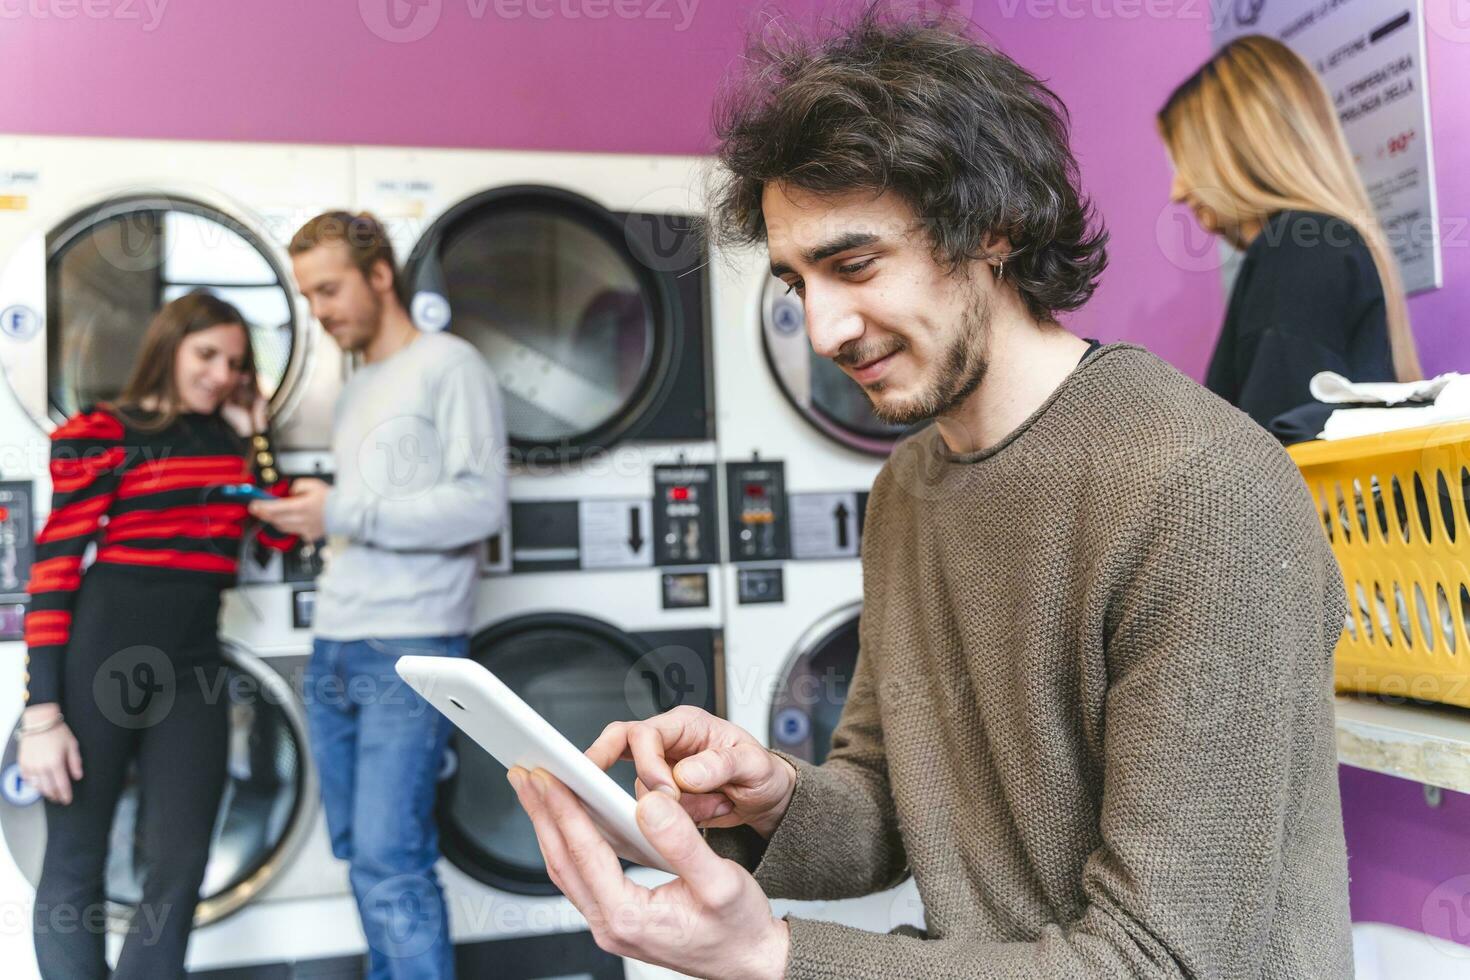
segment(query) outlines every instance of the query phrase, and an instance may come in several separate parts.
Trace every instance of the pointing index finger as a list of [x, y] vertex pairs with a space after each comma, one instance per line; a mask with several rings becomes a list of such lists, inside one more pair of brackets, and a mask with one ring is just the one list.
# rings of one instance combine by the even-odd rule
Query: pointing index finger
[[705, 733], [675, 712], [670, 712], [642, 721], [618, 722], [608, 726], [586, 754], [603, 769], [609, 768], [618, 760], [632, 758], [639, 777], [650, 790], [660, 790], [677, 799], [679, 793], [667, 756], [672, 755], [677, 759], [703, 747]]
[[606, 770], [622, 759], [631, 758], [627, 744], [627, 729], [631, 722], [614, 722], [609, 724], [586, 751], [585, 755], [601, 769]]

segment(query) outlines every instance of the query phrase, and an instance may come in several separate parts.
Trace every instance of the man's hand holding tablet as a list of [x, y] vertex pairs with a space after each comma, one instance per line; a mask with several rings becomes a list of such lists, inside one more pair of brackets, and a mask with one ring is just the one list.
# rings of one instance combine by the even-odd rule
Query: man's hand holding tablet
[[515, 767], [507, 775], [533, 822], [550, 877], [585, 917], [598, 945], [606, 951], [700, 977], [736, 980], [777, 980], [784, 975], [790, 938], [785, 921], [773, 918], [768, 900], [748, 871], [711, 851], [691, 818], [670, 796], [659, 792], [645, 793], [636, 806], [641, 832], [680, 877], [651, 890], [624, 876], [616, 854], [598, 831], [579, 799], [548, 773]]
[[718, 827], [748, 824], [768, 838], [786, 811], [795, 784], [796, 770], [737, 726], [687, 705], [643, 721], [612, 723], [587, 751], [587, 757], [604, 771], [622, 759], [632, 759], [638, 772], [636, 817], [643, 835], [680, 877], [651, 891], [623, 876], [615, 854], [595, 828], [580, 800], [548, 773], [514, 768], [507, 775], [533, 822], [551, 878], [583, 914], [604, 950], [704, 978], [781, 978], [785, 972], [790, 937], [785, 921], [772, 918], [769, 902], [749, 871], [713, 853], [695, 823]]
[[[532, 821], [550, 878], [585, 917], [598, 944], [607, 951], [700, 976], [718, 978], [780, 978], [785, 972], [790, 936], [785, 922], [773, 918], [767, 898], [749, 871], [711, 851], [691, 816], [675, 800], [675, 783], [683, 783], [687, 804], [723, 827], [751, 819], [771, 833], [785, 811], [795, 782], [795, 771], [740, 729], [696, 709], [681, 708], [643, 722], [617, 723], [605, 730], [586, 757], [493, 674], [477, 663], [451, 658], [405, 656], [395, 666], [412, 687], [509, 768], [507, 776]], [[679, 877], [651, 890], [626, 877], [610, 839], [617, 840], [629, 859], [665, 868]], [[669, 792], [640, 791], [636, 805], [604, 772], [621, 757], [634, 758], [641, 784], [657, 785]], [[578, 788], [579, 797], [544, 765]]]

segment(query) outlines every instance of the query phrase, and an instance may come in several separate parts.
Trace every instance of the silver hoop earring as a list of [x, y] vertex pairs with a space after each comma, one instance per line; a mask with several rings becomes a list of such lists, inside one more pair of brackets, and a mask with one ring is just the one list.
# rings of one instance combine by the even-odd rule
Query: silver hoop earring
[[1004, 257], [1002, 256], [999, 260], [995, 270], [995, 280], [998, 284], [1002, 280], [1004, 272]]

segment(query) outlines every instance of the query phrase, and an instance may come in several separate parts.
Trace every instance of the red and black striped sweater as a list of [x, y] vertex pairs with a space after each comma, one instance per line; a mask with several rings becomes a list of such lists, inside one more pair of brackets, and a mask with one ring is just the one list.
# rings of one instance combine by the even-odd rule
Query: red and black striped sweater
[[[245, 455], [245, 442], [217, 415], [184, 414], [161, 430], [149, 431], [128, 423], [128, 416], [106, 407], [88, 407], [54, 430], [51, 439], [52, 510], [36, 541], [36, 556], [28, 589], [32, 599], [25, 623], [28, 703], [59, 701], [62, 658], [70, 636], [76, 597], [81, 586], [85, 553], [96, 542], [94, 562], [132, 567], [166, 581], [170, 576], [207, 577], [223, 589], [234, 584], [242, 541], [249, 518], [246, 504], [221, 496], [220, 486], [258, 482]], [[261, 530], [260, 541], [280, 550], [291, 546], [295, 539]], [[286, 482], [278, 481], [267, 488], [280, 496], [286, 492]]]

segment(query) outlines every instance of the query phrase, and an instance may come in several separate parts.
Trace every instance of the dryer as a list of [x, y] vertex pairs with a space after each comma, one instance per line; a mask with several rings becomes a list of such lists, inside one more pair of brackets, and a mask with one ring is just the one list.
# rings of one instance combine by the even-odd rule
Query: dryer
[[702, 163], [696, 158], [473, 150], [358, 148], [356, 159], [358, 204], [383, 220], [401, 257], [414, 320], [424, 329], [447, 329], [469, 339], [485, 356], [500, 382], [511, 443], [511, 550], [502, 553], [496, 567], [527, 571], [558, 569], [556, 554], [516, 543], [524, 524], [523, 501], [580, 501], [628, 527], [629, 553], [608, 558], [627, 568], [656, 565], [648, 545], [653, 468], [660, 465], [714, 463], [708, 262], [694, 219]]
[[[857, 626], [863, 595], [859, 553], [868, 492], [891, 447], [905, 432], [874, 418], [866, 394], [831, 362], [814, 354], [806, 337], [801, 302], [770, 272], [764, 248], [716, 256], [714, 263], [715, 356], [720, 458], [724, 476], [724, 544], [730, 566], [726, 580], [726, 702], [730, 719], [772, 747], [819, 764], [825, 757], [858, 656]], [[894, 890], [862, 899], [827, 903], [776, 903], [780, 910], [883, 932], [902, 924], [922, 924], [922, 908], [911, 880]]]
[[[337, 955], [356, 956], [365, 949], [345, 870], [331, 855], [317, 800], [316, 776], [310, 761], [299, 680], [310, 646], [310, 635], [280, 617], [286, 628], [273, 637], [261, 628], [263, 605], [291, 604], [299, 593], [287, 584], [233, 590], [225, 595], [221, 634], [230, 671], [219, 692], [231, 704], [228, 773], [187, 961], [192, 972], [258, 966]], [[14, 885], [28, 913], [45, 843], [44, 810], [36, 795], [15, 778], [15, 743], [8, 743], [0, 763], [5, 779], [0, 825]], [[133, 845], [139, 799], [130, 786], [117, 806], [107, 873], [113, 955], [129, 923], [131, 906], [140, 896], [142, 870]], [[28, 922], [19, 924], [9, 962], [34, 970]], [[4, 673], [6, 703], [19, 703], [22, 690], [19, 673]]]
[[[490, 669], [578, 746], [588, 746], [609, 722], [650, 716], [685, 703], [721, 712], [722, 648], [718, 565], [695, 568], [528, 574], [499, 577], [482, 593], [470, 655]], [[622, 976], [619, 960], [595, 948], [583, 919], [547, 878], [532, 828], [505, 778], [505, 768], [456, 730], [441, 780], [438, 813], [443, 860], [440, 865], [459, 966], [468, 975], [485, 971], [512, 978], [584, 974]], [[634, 776], [631, 762], [614, 766], [613, 776], [631, 792]], [[668, 879], [663, 873], [639, 868], [630, 873], [649, 886]]]
[[137, 341], [159, 305], [194, 288], [208, 288], [240, 308], [247, 318], [281, 449], [323, 449], [329, 445], [330, 410], [342, 382], [342, 357], [314, 325], [290, 278], [285, 246], [297, 227], [322, 209], [351, 199], [351, 152], [344, 148], [258, 144], [15, 136], [0, 138], [7, 163], [0, 216], [0, 358], [8, 389], [1, 428], [11, 445], [24, 430], [37, 437], [86, 402], [116, 395], [124, 382]]
[[[151, 314], [160, 304], [194, 288], [208, 288], [238, 306], [249, 322], [263, 389], [269, 397], [284, 473], [321, 472], [321, 460], [296, 452], [326, 448], [331, 410], [343, 380], [344, 362], [334, 345], [324, 341], [289, 278], [285, 242], [311, 215], [351, 200], [351, 154], [349, 148], [43, 137], [2, 137], [7, 163], [0, 203], [0, 492], [0, 570], [6, 566], [5, 541], [21, 541], [17, 575], [0, 575], [0, 637], [7, 638], [0, 675], [0, 732], [12, 732], [22, 703], [21, 597], [4, 586], [8, 578], [28, 578], [29, 543], [49, 508], [47, 432], [81, 404], [117, 395]], [[309, 637], [293, 617], [313, 568], [311, 554], [299, 551], [255, 569], [256, 583], [227, 593], [221, 628], [232, 667], [230, 781], [221, 811], [189, 961], [195, 968], [256, 960], [275, 950], [314, 955], [335, 948], [355, 923], [322, 903], [347, 891], [346, 877], [327, 868], [301, 707], [290, 687], [291, 660], [309, 650]], [[0, 767], [0, 829], [6, 844], [0, 863], [0, 889], [7, 908], [29, 910], [44, 837], [43, 809], [17, 777], [11, 744]], [[118, 903], [114, 925], [124, 927], [138, 875], [129, 845], [135, 798], [121, 803], [108, 885]], [[2, 937], [4, 961], [33, 969], [29, 926], [23, 922]], [[298, 906], [277, 928], [254, 929], [255, 902], [266, 897]], [[26, 525], [25, 536], [5, 532], [5, 525]]]

